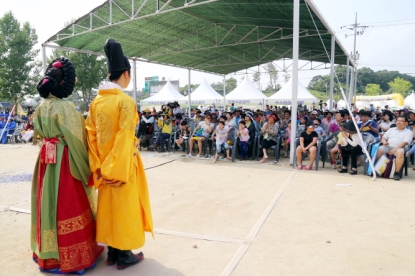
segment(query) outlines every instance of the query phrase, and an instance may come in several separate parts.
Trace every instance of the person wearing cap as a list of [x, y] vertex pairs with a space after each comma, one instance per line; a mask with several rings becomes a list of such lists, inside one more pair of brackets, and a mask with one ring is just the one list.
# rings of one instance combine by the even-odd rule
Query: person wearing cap
[[362, 111], [361, 114], [361, 122], [357, 124], [360, 130], [360, 132], [364, 133], [368, 133], [372, 135], [375, 139], [379, 141], [379, 129], [378, 125], [374, 121], [369, 118], [371, 118], [370, 115], [371, 115], [370, 111]]
[[396, 118], [396, 127], [392, 127], [383, 135], [381, 140], [382, 146], [380, 146], [377, 152], [376, 157], [377, 161], [383, 154], [394, 155], [396, 156], [395, 170], [395, 174], [393, 176], [393, 180], [400, 180], [399, 173], [403, 165], [404, 161], [404, 147], [412, 143], [413, 137], [413, 132], [406, 128], [408, 121], [406, 116], [400, 116]]
[[236, 109], [234, 113], [235, 114], [234, 117], [235, 121], [235, 125], [238, 126], [239, 124], [240, 119], [241, 121], [241, 111], [240, 109]]
[[172, 119], [169, 114], [169, 113], [165, 112], [161, 114], [161, 118], [158, 119], [157, 124], [161, 131], [159, 132], [155, 142], [154, 143], [151, 147], [154, 149], [158, 147], [158, 152], [160, 153], [165, 152], [164, 144], [164, 140], [166, 139], [170, 139], [170, 138], [172, 131]]
[[349, 156], [351, 159], [351, 171], [349, 171], [349, 175], [357, 175], [357, 160], [358, 156], [362, 154], [362, 149], [361, 144], [362, 144], [353, 121], [348, 121], [340, 125], [342, 138], [340, 143], [339, 148], [341, 152], [342, 159], [342, 163], [343, 167], [338, 170], [339, 173], [344, 173], [348, 172], [348, 164]]
[[135, 129], [138, 119], [136, 104], [132, 98], [122, 91], [127, 88], [131, 79], [130, 71], [131, 67], [127, 57], [123, 53], [121, 45], [113, 39], [108, 39], [104, 46], [107, 63], [109, 83], [100, 84], [96, 97], [90, 105], [90, 111], [86, 121], [90, 169], [93, 174], [94, 185], [98, 190], [97, 233], [96, 241], [108, 246], [107, 265], [117, 265], [117, 269], [121, 270], [136, 264], [143, 260], [144, 256], [142, 252], [135, 254], [131, 250], [142, 247], [145, 242], [145, 231], [154, 234], [148, 187], [144, 166], [137, 148], [139, 144], [138, 140], [135, 136]]
[[154, 133], [154, 118], [151, 114], [151, 112], [149, 108], [145, 108], [141, 117], [141, 120], [139, 126], [139, 134], [140, 146], [144, 148], [148, 148], [150, 145], [149, 140], [153, 137]]
[[[313, 122], [308, 121], [307, 123], [306, 121], [306, 129], [301, 133], [300, 138], [300, 144], [297, 148], [296, 150], [297, 162], [299, 164], [297, 167], [298, 170], [311, 170], [316, 157], [317, 149], [318, 134], [315, 131], [315, 126]], [[303, 166], [302, 164], [303, 154], [307, 152], [311, 153], [310, 154], [310, 164], [304, 167]]]
[[309, 116], [308, 121], [313, 123], [316, 118], [317, 118], [318, 112], [316, 110], [312, 110], [314, 111], [311, 111]]
[[63, 56], [53, 60], [48, 66], [44, 76], [38, 83], [36, 88], [43, 100], [37, 108], [32, 121], [42, 143], [32, 179], [31, 210], [31, 235], [30, 242], [34, 260], [42, 271], [57, 274], [83, 274], [85, 269], [93, 267], [104, 248], [96, 243], [96, 193], [92, 186], [91, 175], [89, 168], [84, 119], [72, 102], [65, 99], [71, 95], [74, 89], [76, 78], [75, 68], [71, 61]]

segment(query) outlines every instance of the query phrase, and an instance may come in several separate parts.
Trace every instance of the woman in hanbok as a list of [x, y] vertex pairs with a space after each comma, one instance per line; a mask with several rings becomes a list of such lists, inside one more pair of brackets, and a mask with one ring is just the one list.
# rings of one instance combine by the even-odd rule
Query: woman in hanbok
[[76, 76], [74, 67], [70, 60], [62, 57], [54, 60], [48, 67], [44, 77], [38, 84], [37, 89], [41, 97], [46, 98], [36, 110], [34, 117], [34, 125], [42, 143], [38, 159], [35, 168], [32, 183], [31, 218], [31, 246], [34, 260], [42, 271], [58, 274], [69, 273], [83, 274], [85, 269], [93, 267], [97, 258], [103, 252], [103, 247], [96, 244], [96, 224], [95, 220], [96, 206], [96, 195], [94, 189], [87, 184], [90, 176], [84, 121], [81, 115], [77, 112], [73, 103], [65, 99], [72, 93], [75, 83]]

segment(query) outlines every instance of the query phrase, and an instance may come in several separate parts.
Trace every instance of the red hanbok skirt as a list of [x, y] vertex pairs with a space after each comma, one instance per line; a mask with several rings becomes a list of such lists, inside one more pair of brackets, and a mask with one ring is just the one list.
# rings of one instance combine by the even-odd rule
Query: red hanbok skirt
[[[59, 256], [60, 260], [54, 259], [41, 259], [33, 252], [33, 258], [38, 264], [40, 268], [46, 270], [59, 268], [62, 273], [66, 273], [80, 270], [91, 267], [102, 252], [104, 248], [102, 246], [98, 246], [95, 239], [96, 235], [96, 225], [84, 187], [82, 182], [72, 177], [70, 172], [69, 161], [68, 148], [66, 145], [63, 152], [60, 174], [57, 207], [57, 236]], [[46, 163], [40, 163], [38, 174], [39, 178], [38, 184], [39, 188], [38, 198], [41, 198], [42, 185], [46, 167]], [[37, 202], [38, 208], [38, 228], [41, 220], [40, 213], [40, 202]], [[40, 235], [39, 227], [36, 235]]]

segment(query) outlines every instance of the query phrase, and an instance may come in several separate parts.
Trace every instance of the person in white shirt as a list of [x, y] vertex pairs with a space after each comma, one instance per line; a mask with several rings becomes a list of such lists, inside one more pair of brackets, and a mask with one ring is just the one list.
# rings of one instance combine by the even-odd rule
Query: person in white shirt
[[[192, 157], [192, 151], [194, 142], [197, 141], [199, 151], [197, 156], [195, 157], [202, 157], [202, 142], [209, 138], [210, 132], [212, 132], [214, 125], [211, 121], [211, 117], [208, 113], [204, 118], [204, 121], [201, 121], [193, 133], [192, 137], [189, 142], [189, 152], [188, 157]], [[201, 130], [199, 135], [199, 132], [200, 128]]]
[[396, 123], [397, 127], [390, 128], [383, 136], [381, 140], [382, 146], [380, 146], [377, 153], [376, 160], [378, 160], [383, 154], [396, 155], [395, 173], [393, 177], [394, 180], [400, 180], [399, 173], [403, 165], [404, 161], [404, 147], [412, 142], [413, 136], [412, 131], [408, 130], [406, 127], [408, 120], [405, 116], [397, 116]]
[[[214, 132], [213, 136], [217, 136], [216, 137], [216, 154], [213, 163], [216, 163], [221, 152], [221, 151], [223, 147], [226, 151], [227, 159], [231, 161], [230, 152], [230, 148], [228, 144], [227, 143], [227, 138], [230, 127], [228, 126], [221, 120], [220, 122], [219, 120], [217, 127]], [[214, 139], [213, 137], [211, 138]]]

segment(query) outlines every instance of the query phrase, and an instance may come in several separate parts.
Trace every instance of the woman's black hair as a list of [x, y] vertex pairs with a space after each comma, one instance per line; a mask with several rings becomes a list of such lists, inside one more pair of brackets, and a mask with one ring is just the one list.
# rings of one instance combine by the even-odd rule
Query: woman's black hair
[[187, 125], [187, 121], [186, 120], [182, 120], [184, 121], [181, 121], [180, 125], [181, 123], [181, 126], [186, 126]]
[[75, 85], [76, 79], [75, 68], [71, 61], [64, 57], [59, 57], [50, 63], [46, 70], [45, 77], [40, 80], [37, 86], [37, 89], [41, 97], [46, 98], [51, 94], [59, 98], [65, 98], [72, 94]]
[[125, 71], [127, 71], [130, 76], [130, 69], [127, 70], [123, 70], [111, 72], [108, 78], [109, 78], [110, 81], [114, 81], [118, 80]]
[[388, 111], [384, 111], [383, 114], [383, 116], [388, 115], [391, 122], [392, 121], [393, 121], [395, 116], [394, 115], [392, 112]]

